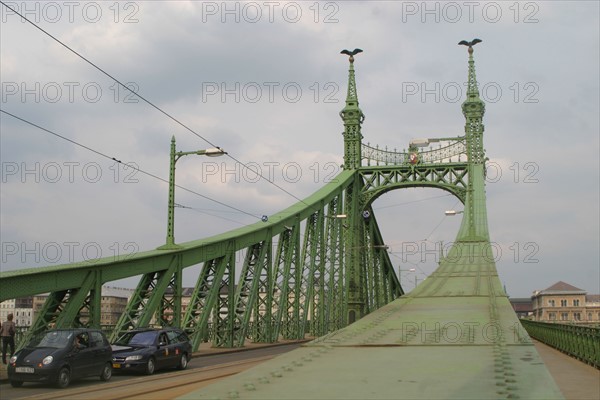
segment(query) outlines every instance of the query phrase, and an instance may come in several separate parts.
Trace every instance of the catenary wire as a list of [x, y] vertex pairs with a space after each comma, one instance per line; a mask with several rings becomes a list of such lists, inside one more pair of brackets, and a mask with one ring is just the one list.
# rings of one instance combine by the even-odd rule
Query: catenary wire
[[[0, 108], [0, 112], [1, 112], [29, 125], [69, 142], [79, 147], [83, 148], [100, 156], [114, 161], [127, 166], [148, 176], [166, 183], [169, 183], [169, 181], [156, 175], [141, 169], [133, 165], [125, 163], [118, 159], [101, 152], [83, 144], [52, 131], [37, 124], [20, 117]], [[255, 218], [260, 219], [260, 217], [256, 215], [227, 204], [177, 184], [175, 184], [176, 187], [228, 208]], [[221, 218], [220, 216], [213, 215], [214, 216]], [[205, 213], [208, 215], [212, 215], [212, 214]]]
[[[2, 1], [0, 3], [13, 12], [42, 32], [83, 60], [114, 81], [122, 87], [127, 90], [158, 111], [188, 131], [204, 141], [214, 147], [218, 147], [209, 140], [198, 133], [175, 117], [168, 113], [134, 90], [129, 87], [85, 57], [51, 34]], [[252, 169], [247, 165], [228, 153], [227, 156], [247, 169], [255, 173], [263, 179], [285, 193], [302, 203], [306, 204], [304, 201], [276, 183], [266, 177], [259, 172]]]

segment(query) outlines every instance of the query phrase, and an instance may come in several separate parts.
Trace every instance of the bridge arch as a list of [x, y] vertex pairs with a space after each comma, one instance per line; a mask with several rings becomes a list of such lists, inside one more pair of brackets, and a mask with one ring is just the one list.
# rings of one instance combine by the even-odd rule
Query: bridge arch
[[466, 200], [468, 181], [468, 163], [450, 163], [448, 164], [435, 164], [412, 166], [401, 165], [393, 166], [361, 168], [359, 174], [363, 181], [361, 193], [361, 204], [364, 209], [371, 205], [377, 198], [388, 191], [407, 188], [421, 187], [441, 189], [455, 196], [464, 204]]
[[426, 182], [420, 183], [402, 183], [392, 184], [388, 186], [378, 188], [368, 192], [363, 193], [364, 209], [372, 206], [373, 202], [386, 193], [396, 190], [412, 188], [427, 188], [440, 189], [451, 194], [464, 204], [466, 196], [466, 189], [465, 189], [451, 185], [443, 185]]

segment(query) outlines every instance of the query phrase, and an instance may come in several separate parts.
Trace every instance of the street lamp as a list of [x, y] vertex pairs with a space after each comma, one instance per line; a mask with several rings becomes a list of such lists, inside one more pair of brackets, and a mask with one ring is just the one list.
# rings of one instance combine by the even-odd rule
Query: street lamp
[[424, 138], [412, 139], [409, 143], [409, 147], [426, 147], [430, 145], [432, 143], [438, 143], [444, 141], [455, 141], [460, 140], [465, 138], [463, 137], [451, 137], [447, 138]]
[[398, 280], [401, 285], [401, 273], [404, 272], [416, 272], [416, 268], [405, 269], [401, 269], [399, 265], [398, 272]]
[[445, 215], [448, 216], [454, 216], [458, 214], [462, 214], [464, 213], [464, 209], [463, 211], [450, 210], [446, 210], [448, 211], [445, 211]]
[[176, 146], [175, 137], [173, 136], [171, 140], [170, 159], [169, 191], [168, 204], [168, 220], [166, 244], [157, 248], [159, 250], [174, 250], [182, 248], [174, 242], [174, 224], [175, 192], [175, 163], [182, 157], [188, 155], [203, 155], [211, 157], [221, 156], [227, 154], [224, 150], [219, 147], [189, 152], [176, 152]]

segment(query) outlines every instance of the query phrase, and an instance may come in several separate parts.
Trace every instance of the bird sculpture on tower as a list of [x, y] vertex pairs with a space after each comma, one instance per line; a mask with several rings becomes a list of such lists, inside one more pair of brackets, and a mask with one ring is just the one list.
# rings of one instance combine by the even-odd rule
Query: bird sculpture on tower
[[465, 40], [460, 41], [458, 44], [468, 46], [468, 50], [469, 54], [471, 54], [473, 53], [473, 49], [472, 47], [478, 43], [482, 42], [482, 40], [477, 38], [476, 38], [469, 42]]
[[349, 56], [349, 60], [351, 64], [352, 63], [354, 62], [354, 55], [355, 55], [364, 51], [363, 50], [358, 48], [357, 48], [352, 51], [350, 51], [345, 49], [340, 52], [340, 54], [345, 54]]

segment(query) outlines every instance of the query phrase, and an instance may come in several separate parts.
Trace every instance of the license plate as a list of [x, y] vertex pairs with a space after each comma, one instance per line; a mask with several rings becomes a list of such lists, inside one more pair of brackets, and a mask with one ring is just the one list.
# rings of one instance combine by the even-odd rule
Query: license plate
[[30, 373], [30, 374], [34, 373], [34, 368], [30, 367], [16, 367], [15, 370], [15, 372], [20, 373]]
[[117, 369], [121, 368], [121, 364], [119, 364], [113, 363], [113, 368]]

